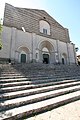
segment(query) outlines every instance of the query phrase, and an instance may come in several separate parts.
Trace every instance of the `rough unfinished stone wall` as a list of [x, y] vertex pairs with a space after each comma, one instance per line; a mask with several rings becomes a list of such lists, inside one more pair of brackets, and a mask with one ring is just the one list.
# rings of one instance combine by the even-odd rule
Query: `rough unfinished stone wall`
[[[70, 42], [69, 36], [68, 29], [65, 28], [61, 25], [46, 12], [43, 10], [32, 9], [22, 8], [18, 8], [8, 4], [6, 4], [5, 6], [4, 19], [4, 23], [3, 21], [4, 26], [13, 27], [14, 27], [21, 30], [22, 27], [24, 27], [27, 32], [32, 32], [37, 34], [38, 35], [44, 36], [50, 38], [51, 38], [65, 42]], [[39, 23], [40, 20], [44, 20], [48, 22], [50, 25], [50, 35], [46, 35], [40, 32], [40, 28]]]

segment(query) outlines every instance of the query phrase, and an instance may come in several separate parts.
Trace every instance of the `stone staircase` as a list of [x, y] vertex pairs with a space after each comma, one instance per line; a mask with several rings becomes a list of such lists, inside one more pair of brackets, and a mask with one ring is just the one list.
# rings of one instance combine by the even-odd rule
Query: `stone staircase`
[[58, 107], [80, 99], [80, 66], [72, 65], [68, 66], [60, 65], [53, 65], [41, 64], [35, 63], [37, 64], [20, 64], [10, 65], [6, 64], [4, 65], [0, 65], [0, 108], [0, 120], [23, 120], [27, 118], [47, 111]]

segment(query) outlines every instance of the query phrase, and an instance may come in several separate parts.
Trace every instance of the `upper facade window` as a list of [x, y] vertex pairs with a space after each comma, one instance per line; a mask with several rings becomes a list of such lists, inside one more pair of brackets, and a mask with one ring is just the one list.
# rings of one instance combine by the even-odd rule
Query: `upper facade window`
[[47, 29], [44, 29], [43, 27], [43, 33], [46, 34], [47, 34]]
[[39, 24], [40, 26], [40, 32], [44, 34], [50, 35], [50, 27], [49, 23], [43, 20], [40, 20]]

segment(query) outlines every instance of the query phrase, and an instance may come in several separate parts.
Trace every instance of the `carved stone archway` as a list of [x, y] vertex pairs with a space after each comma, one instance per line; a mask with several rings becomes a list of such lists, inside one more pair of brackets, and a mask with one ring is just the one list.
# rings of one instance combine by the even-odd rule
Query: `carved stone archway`
[[30, 52], [28, 48], [23, 46], [22, 46], [18, 48], [18, 62], [19, 62], [22, 63], [20, 62], [25, 63], [30, 61]]
[[[44, 61], [45, 58], [45, 62], [48, 63], [55, 63], [55, 54], [53, 45], [48, 41], [42, 41], [39, 45], [39, 50], [38, 48], [39, 52], [39, 61], [42, 62]], [[46, 48], [46, 50], [43, 49]]]

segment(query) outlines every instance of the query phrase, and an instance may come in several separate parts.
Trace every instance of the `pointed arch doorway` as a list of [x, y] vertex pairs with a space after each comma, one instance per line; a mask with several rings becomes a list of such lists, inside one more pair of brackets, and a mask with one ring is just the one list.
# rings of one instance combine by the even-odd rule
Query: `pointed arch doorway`
[[53, 52], [54, 50], [54, 48], [52, 44], [48, 41], [42, 41], [39, 45], [39, 58], [40, 62], [46, 63], [46, 64], [50, 63], [54, 63], [55, 61], [55, 53]]

